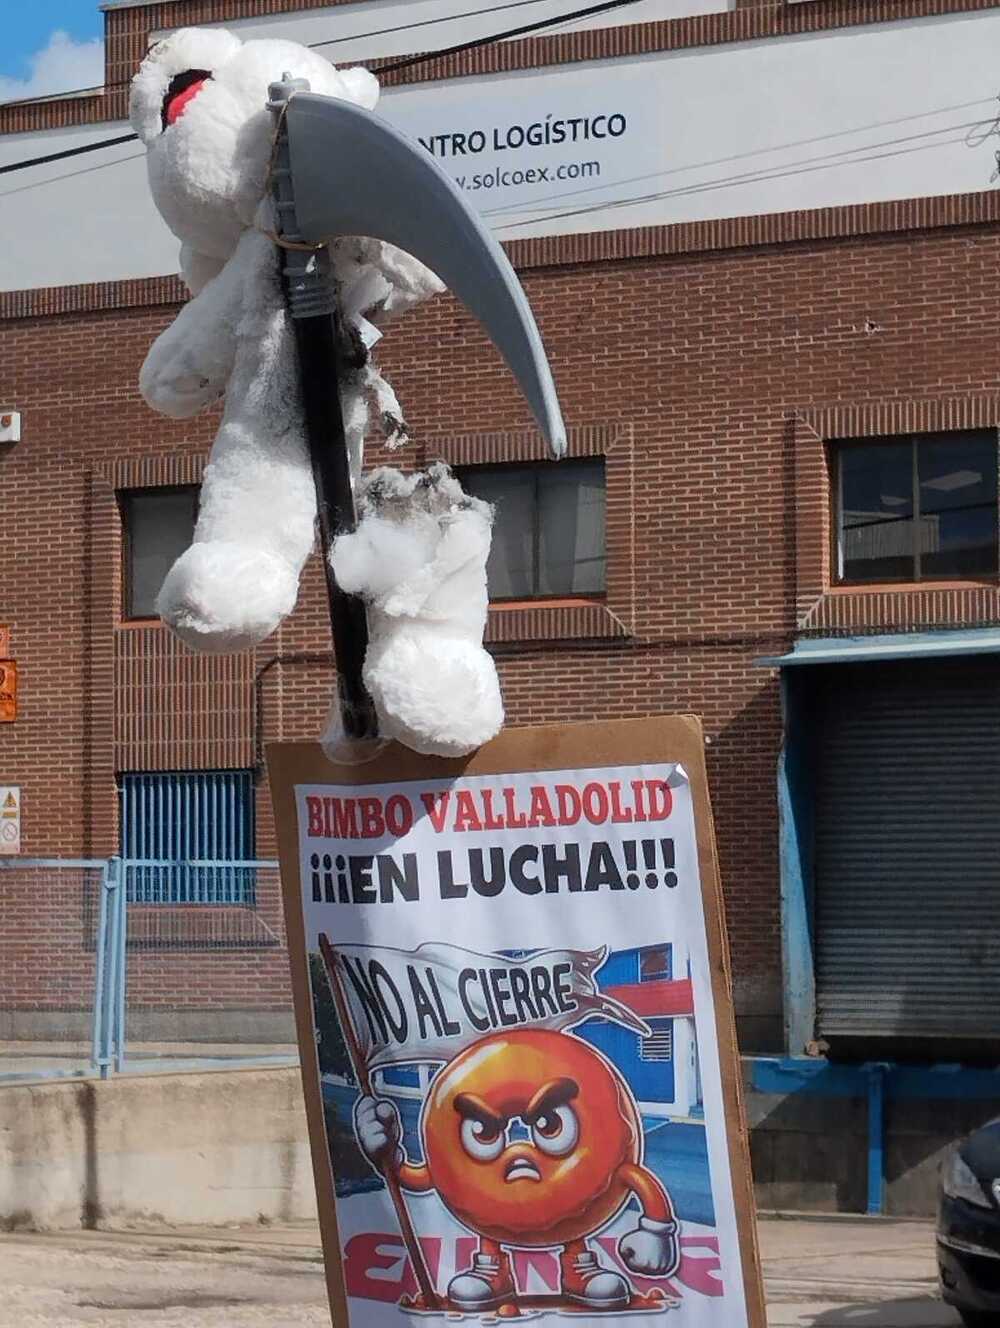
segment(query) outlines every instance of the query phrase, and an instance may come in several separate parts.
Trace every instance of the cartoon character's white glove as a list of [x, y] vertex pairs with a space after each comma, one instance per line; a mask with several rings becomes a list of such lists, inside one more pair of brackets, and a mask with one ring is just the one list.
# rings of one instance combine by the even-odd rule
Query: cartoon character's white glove
[[403, 1164], [404, 1156], [399, 1142], [402, 1134], [401, 1122], [396, 1107], [390, 1101], [363, 1095], [357, 1099], [354, 1110], [354, 1124], [356, 1137], [364, 1156], [380, 1171], [389, 1159], [396, 1170]]
[[679, 1263], [678, 1224], [673, 1220], [662, 1223], [643, 1215], [637, 1229], [621, 1238], [619, 1242], [619, 1251], [628, 1270], [636, 1274], [659, 1277], [672, 1275]]

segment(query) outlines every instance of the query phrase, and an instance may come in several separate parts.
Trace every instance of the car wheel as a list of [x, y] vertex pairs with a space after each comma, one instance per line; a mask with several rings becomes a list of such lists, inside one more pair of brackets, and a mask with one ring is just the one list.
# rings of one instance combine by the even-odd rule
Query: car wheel
[[975, 1310], [959, 1309], [959, 1314], [966, 1328], [1000, 1328], [1000, 1314]]

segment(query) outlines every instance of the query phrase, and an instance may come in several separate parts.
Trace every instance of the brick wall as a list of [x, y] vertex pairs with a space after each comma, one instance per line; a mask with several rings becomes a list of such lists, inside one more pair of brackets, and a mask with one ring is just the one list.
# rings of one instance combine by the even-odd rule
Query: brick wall
[[[575, 447], [606, 453], [613, 511], [609, 523], [609, 599], [616, 633], [601, 630], [601, 615], [556, 629], [530, 614], [493, 632], [511, 724], [689, 710], [704, 716], [737, 990], [746, 1046], [777, 1046], [780, 1028], [780, 958], [775, 777], [781, 722], [775, 676], [751, 667], [754, 656], [779, 652], [827, 594], [823, 432], [862, 415], [877, 428], [900, 432], [916, 417], [997, 421], [999, 314], [992, 294], [1000, 274], [1000, 224], [977, 225], [526, 269], [522, 275], [548, 347]], [[318, 562], [312, 559], [295, 615], [252, 659], [208, 664], [165, 646], [161, 630], [118, 625], [120, 535], [114, 488], [124, 474], [163, 484], [198, 470], [214, 431], [213, 415], [178, 424], [150, 414], [134, 387], [145, 348], [174, 313], [174, 305], [137, 306], [6, 320], [0, 397], [23, 412], [23, 440], [0, 454], [0, 520], [6, 557], [0, 621], [10, 623], [22, 677], [21, 718], [0, 731], [3, 779], [23, 785], [25, 854], [106, 854], [117, 848], [115, 769], [251, 762], [261, 740], [315, 736], [324, 722], [331, 695], [325, 601]], [[440, 455], [515, 455], [536, 445], [514, 383], [480, 332], [450, 298], [442, 298], [393, 327], [381, 353], [417, 438], [403, 460], [416, 465]], [[225, 955], [193, 951], [138, 960], [135, 991], [150, 1006], [181, 989], [187, 1002], [235, 1004], [249, 993], [262, 1009], [280, 1010], [288, 1000], [283, 955], [265, 950]], [[0, 962], [30, 976], [41, 915], [48, 934], [71, 940], [76, 922], [47, 895], [10, 906]], [[927, 621], [991, 616], [995, 594], [957, 590], [920, 608]], [[897, 621], [906, 591], [881, 596], [867, 625]], [[268, 802], [262, 791], [258, 850], [274, 852]]]

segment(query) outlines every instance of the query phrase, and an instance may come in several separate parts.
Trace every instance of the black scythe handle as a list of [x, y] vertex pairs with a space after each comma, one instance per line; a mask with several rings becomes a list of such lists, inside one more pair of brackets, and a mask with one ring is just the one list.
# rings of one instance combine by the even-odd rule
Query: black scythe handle
[[337, 288], [328, 251], [312, 249], [301, 241], [295, 211], [293, 174], [284, 119], [289, 100], [298, 91], [308, 91], [309, 83], [285, 74], [283, 80], [270, 86], [268, 106], [274, 121], [274, 139], [270, 169], [270, 189], [284, 290], [295, 331], [306, 433], [317, 499], [318, 521], [344, 730], [353, 739], [377, 737], [378, 728], [374, 704], [363, 683], [363, 666], [368, 643], [367, 615], [363, 601], [344, 592], [336, 582], [329, 556], [334, 539], [357, 528], [339, 385], [351, 369], [344, 356], [340, 332]]
[[377, 723], [373, 702], [364, 685], [362, 673], [368, 642], [368, 625], [364, 602], [342, 590], [336, 581], [329, 555], [335, 536], [355, 530], [356, 518], [344, 424], [338, 386], [344, 372], [333, 315], [322, 315], [294, 319], [307, 436], [316, 494], [320, 540], [338, 678], [338, 686], [344, 729], [349, 738], [377, 737]]

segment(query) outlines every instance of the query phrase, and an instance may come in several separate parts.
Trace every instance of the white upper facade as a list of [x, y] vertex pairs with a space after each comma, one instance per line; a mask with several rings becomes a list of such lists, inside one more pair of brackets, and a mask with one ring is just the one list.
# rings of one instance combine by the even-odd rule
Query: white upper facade
[[[407, 85], [386, 91], [378, 110], [425, 146], [462, 186], [501, 238], [575, 233], [989, 190], [1000, 140], [990, 132], [1000, 107], [1000, 8], [515, 72]], [[161, 275], [176, 271], [177, 243], [161, 222], [147, 193], [142, 149], [135, 142], [0, 177], [0, 289], [22, 289]], [[323, 49], [339, 62], [437, 48], [503, 29], [580, 6], [579, 0], [549, 0], [375, 38], [361, 38], [363, 32], [438, 19], [456, 0], [375, 1], [225, 25], [244, 36], [278, 36], [308, 42], [347, 39]], [[0, 137], [0, 165], [128, 133], [127, 123], [102, 124]], [[589, 22], [602, 26], [692, 11], [688, 0], [648, 0]], [[462, 11], [486, 8], [482, 0], [463, 0]]]

